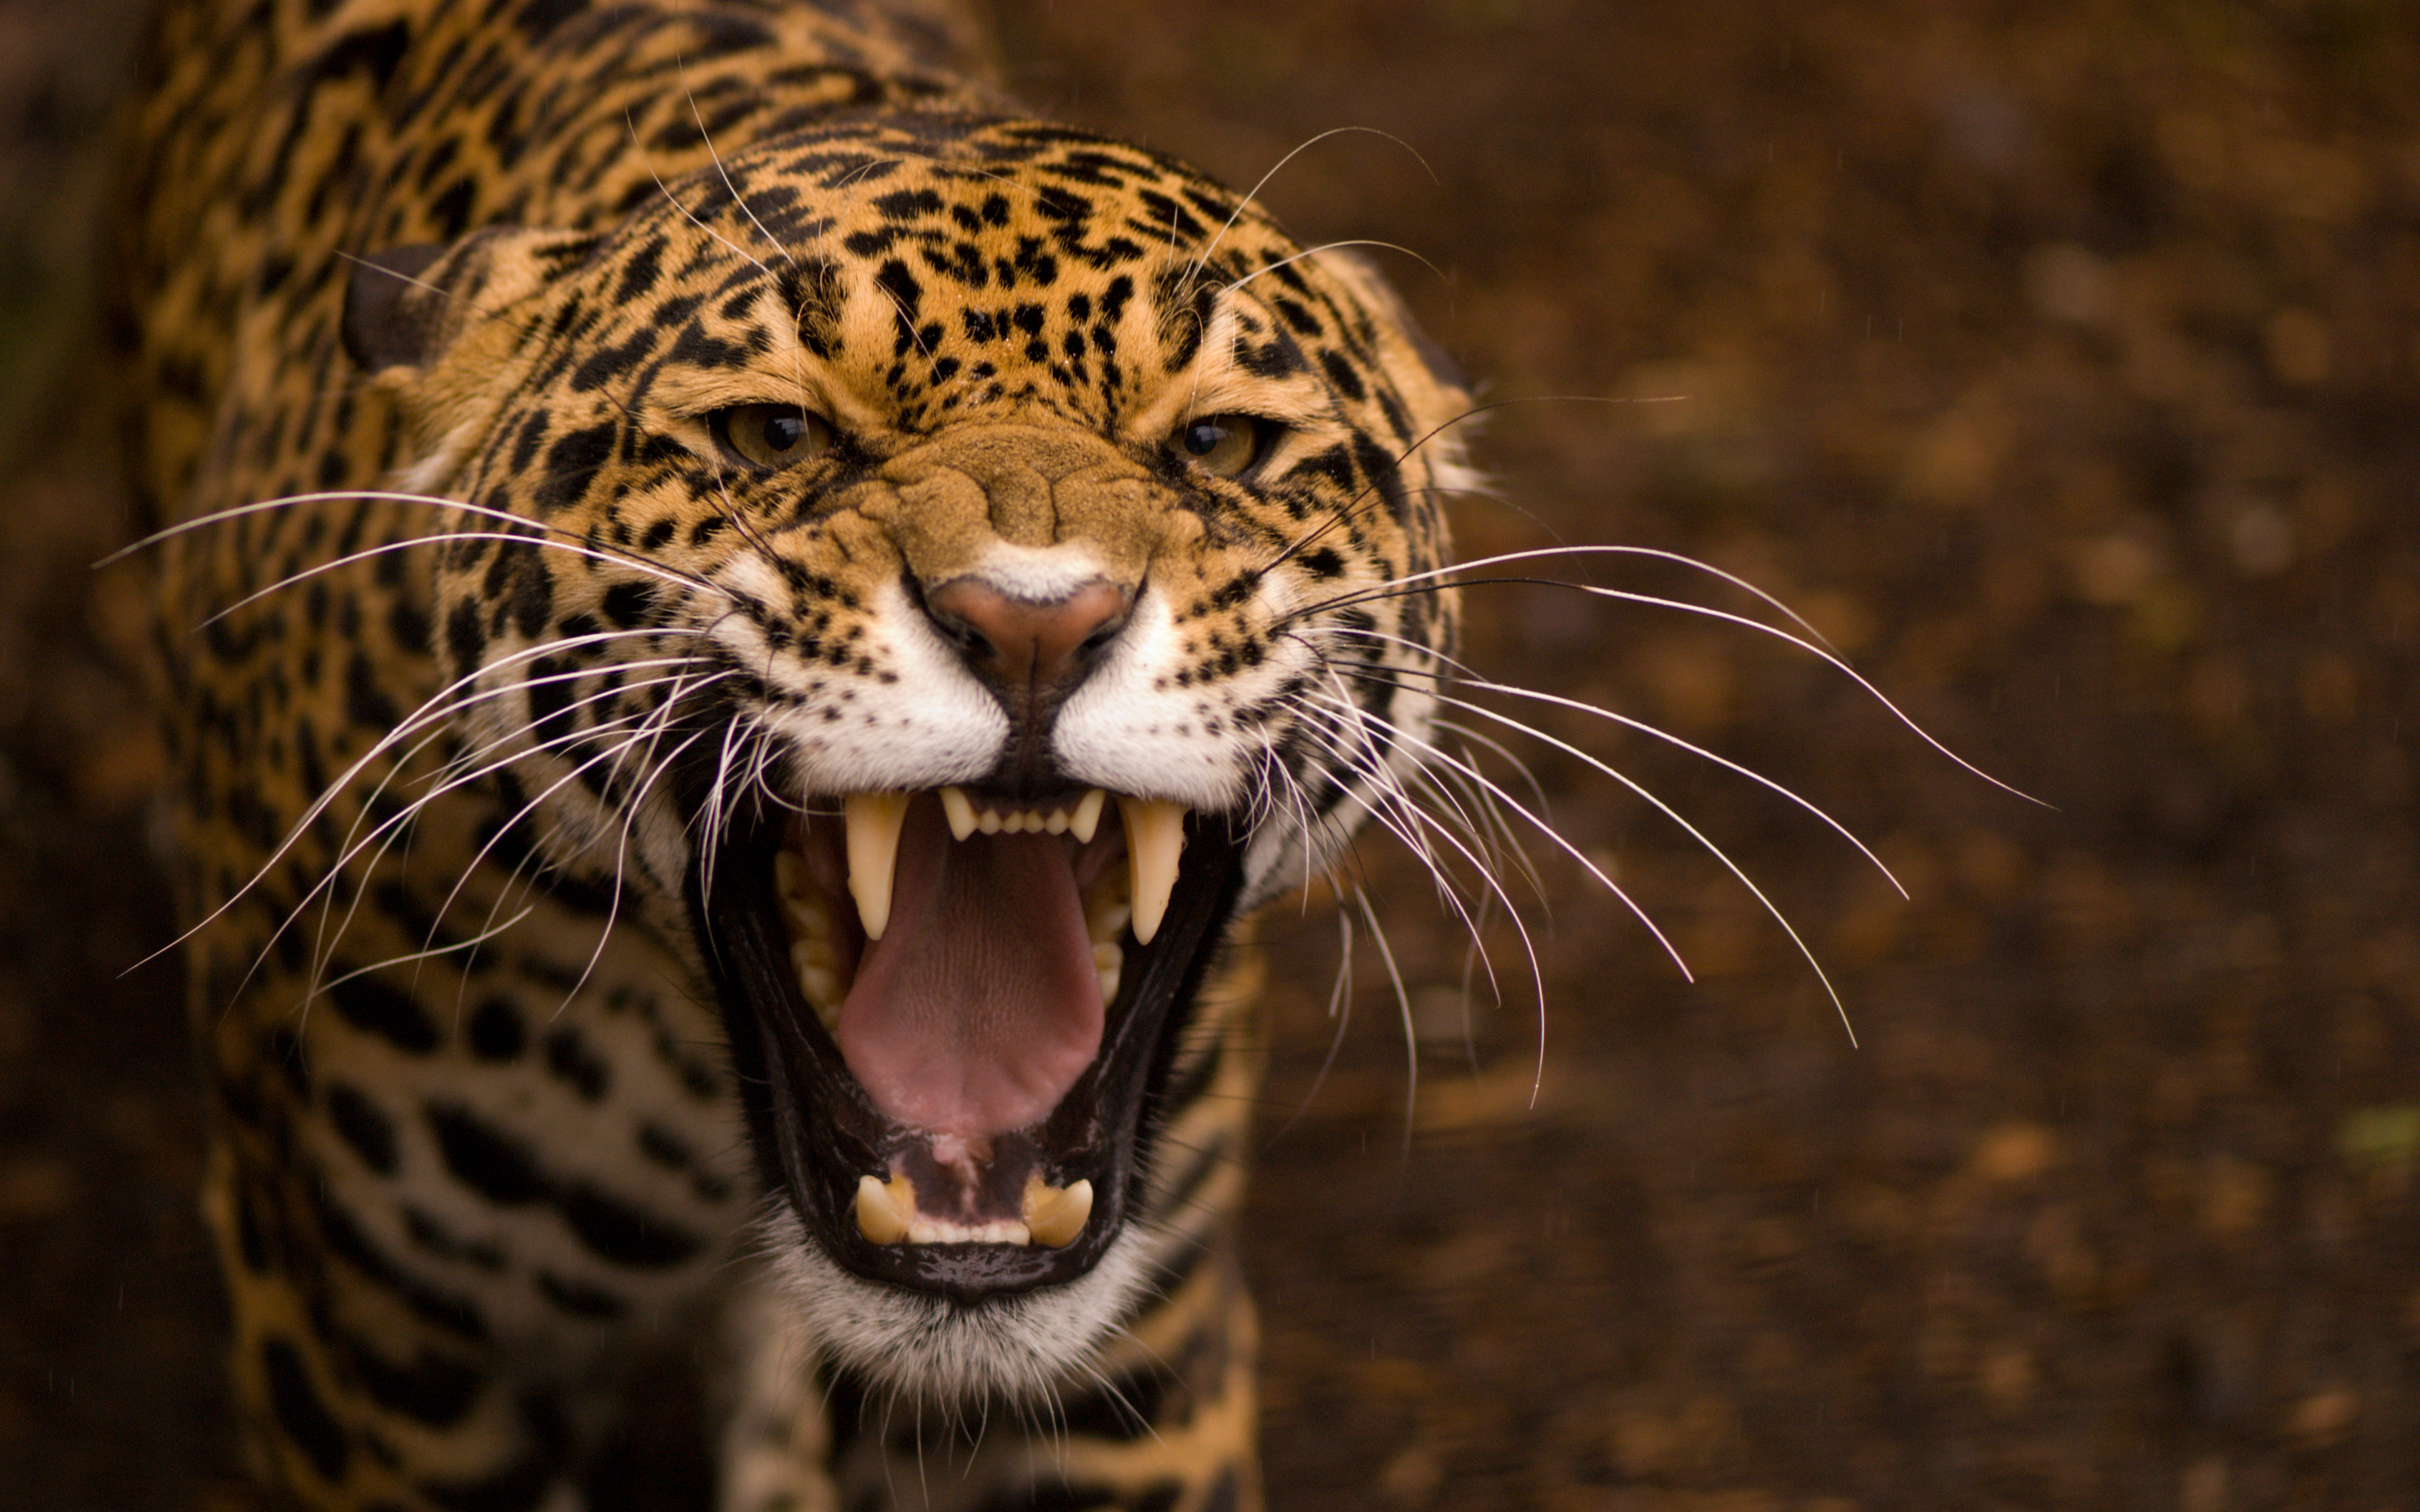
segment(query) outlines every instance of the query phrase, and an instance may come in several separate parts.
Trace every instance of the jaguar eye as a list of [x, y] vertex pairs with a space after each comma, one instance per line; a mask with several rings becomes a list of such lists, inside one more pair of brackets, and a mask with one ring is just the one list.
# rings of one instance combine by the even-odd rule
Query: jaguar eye
[[826, 454], [834, 445], [835, 434], [830, 424], [821, 417], [790, 404], [762, 403], [738, 406], [711, 412], [707, 420], [715, 440], [723, 449], [752, 467], [767, 470], [783, 469]]
[[1195, 466], [1217, 477], [1240, 478], [1261, 460], [1280, 429], [1276, 423], [1249, 415], [1231, 414], [1205, 417], [1182, 424], [1171, 439], [1175, 450]]

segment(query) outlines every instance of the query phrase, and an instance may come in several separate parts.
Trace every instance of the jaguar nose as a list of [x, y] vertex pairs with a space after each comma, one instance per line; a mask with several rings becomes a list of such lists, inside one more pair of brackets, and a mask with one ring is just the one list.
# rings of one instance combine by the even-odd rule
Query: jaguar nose
[[970, 668], [1018, 713], [1038, 713], [1080, 680], [1092, 658], [1124, 625], [1133, 602], [1130, 592], [1106, 579], [1094, 578], [1048, 601], [1035, 601], [1010, 594], [977, 578], [960, 578], [926, 593], [925, 610], [959, 647]]

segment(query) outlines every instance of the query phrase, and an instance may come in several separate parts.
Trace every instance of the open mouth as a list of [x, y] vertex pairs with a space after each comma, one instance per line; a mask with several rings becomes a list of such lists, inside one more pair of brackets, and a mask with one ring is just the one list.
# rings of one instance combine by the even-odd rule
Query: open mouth
[[1241, 879], [1241, 840], [1220, 817], [1095, 788], [1013, 800], [971, 787], [908, 793], [864, 793], [820, 799], [802, 814], [767, 814], [715, 848], [712, 872], [692, 878], [691, 903], [730, 1027], [735, 1061], [762, 1168], [778, 1175], [812, 1236], [843, 1266], [861, 1274], [968, 1302], [1074, 1279], [1089, 1271], [1119, 1232], [1147, 1161], [1153, 1119], [1195, 990], [1217, 947]]

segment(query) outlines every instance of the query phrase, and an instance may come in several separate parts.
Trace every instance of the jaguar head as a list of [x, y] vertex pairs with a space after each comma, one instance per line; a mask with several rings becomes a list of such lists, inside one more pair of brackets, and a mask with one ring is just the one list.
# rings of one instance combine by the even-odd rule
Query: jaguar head
[[1257, 208], [1169, 160], [1050, 126], [954, 120], [813, 131], [735, 154], [600, 231], [491, 227], [449, 247], [384, 253], [355, 277], [345, 332], [413, 437], [404, 488], [453, 506], [430, 568], [441, 666], [459, 721], [561, 874], [615, 889], [714, 994], [785, 1265], [847, 1334], [832, 1344], [880, 1377], [1018, 1386], [1118, 1322], [1189, 1233], [1183, 1120], [1236, 1071], [1245, 1024], [1215, 984], [1236, 919], [1324, 866], [1427, 752], [1435, 686], [1451, 652], [1440, 497], [1467, 484], [1452, 425], [1467, 399], [1365, 262], [1293, 244]]

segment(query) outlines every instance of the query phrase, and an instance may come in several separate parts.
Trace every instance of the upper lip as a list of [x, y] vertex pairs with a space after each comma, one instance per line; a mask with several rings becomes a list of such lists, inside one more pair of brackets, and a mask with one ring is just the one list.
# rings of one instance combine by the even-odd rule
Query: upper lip
[[[1165, 865], [1173, 871], [1162, 917], [1124, 932], [1125, 965], [1101, 1024], [1097, 1052], [1044, 1116], [1021, 1128], [980, 1131], [987, 1161], [974, 1176], [986, 1202], [1008, 1203], [1030, 1178], [1058, 1188], [1091, 1182], [1092, 1217], [1064, 1247], [991, 1243], [876, 1244], [861, 1234], [853, 1213], [860, 1182], [930, 1159], [935, 1132], [905, 1123], [877, 1105], [799, 988], [772, 877], [790, 815], [760, 814], [730, 835], [690, 879], [690, 909], [725, 1015], [743, 1103], [762, 1171], [783, 1188], [816, 1242], [842, 1265], [861, 1274], [968, 1302], [1071, 1279], [1089, 1271], [1118, 1234], [1149, 1155], [1148, 1106], [1164, 1081], [1184, 1016], [1241, 882], [1241, 829], [1217, 814], [1185, 818], [1184, 857], [1137, 858], [1137, 869]], [[877, 804], [822, 801], [806, 825], [815, 843], [846, 853], [852, 876], [897, 822]], [[1143, 807], [1128, 799], [1118, 821], [1159, 829], [1142, 843], [1171, 849], [1171, 806]], [[963, 795], [968, 809], [1049, 812], [1055, 802], [1002, 801], [976, 790]], [[861, 898], [840, 913], [863, 949]]]

